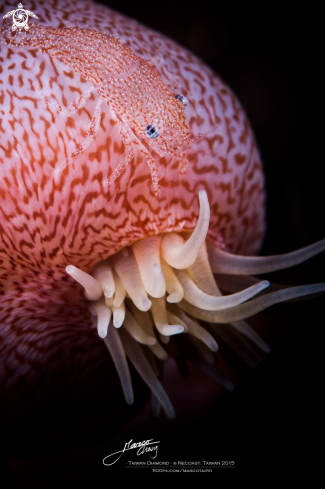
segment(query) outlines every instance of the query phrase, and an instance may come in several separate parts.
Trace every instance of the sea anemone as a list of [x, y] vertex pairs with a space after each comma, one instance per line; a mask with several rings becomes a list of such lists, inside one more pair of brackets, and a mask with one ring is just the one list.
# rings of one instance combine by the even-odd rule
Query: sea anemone
[[260, 355], [269, 351], [268, 345], [244, 320], [273, 304], [325, 291], [324, 284], [266, 290], [270, 283], [252, 276], [294, 266], [325, 249], [324, 240], [292, 253], [269, 257], [255, 257], [264, 236], [264, 183], [259, 154], [247, 119], [234, 95], [216, 75], [193, 55], [162, 36], [100, 6], [81, 2], [66, 3], [41, 1], [33, 9], [39, 20], [30, 20], [29, 31], [12, 31], [12, 20], [8, 17], [1, 29], [0, 73], [1, 125], [0, 163], [2, 172], [1, 199], [0, 301], [2, 382], [5, 391], [13, 392], [25, 378], [36, 378], [45, 363], [65, 363], [83, 369], [96, 360], [94, 328], [104, 341], [115, 364], [127, 403], [133, 403], [133, 392], [127, 357], [152, 391], [153, 412], [157, 415], [161, 405], [169, 418], [174, 417], [174, 409], [160, 381], [162, 361], [173, 355], [182, 369], [187, 357], [228, 389], [234, 385], [212, 365], [220, 341], [232, 348], [252, 367], [258, 363]]

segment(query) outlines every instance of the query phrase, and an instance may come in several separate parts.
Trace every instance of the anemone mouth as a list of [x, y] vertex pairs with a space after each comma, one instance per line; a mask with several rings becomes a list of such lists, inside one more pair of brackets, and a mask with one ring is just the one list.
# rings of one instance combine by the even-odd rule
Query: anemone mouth
[[72, 265], [67, 266], [66, 271], [84, 287], [85, 297], [99, 334], [110, 352], [118, 373], [126, 402], [131, 405], [134, 399], [131, 379], [127, 359], [131, 362], [151, 390], [153, 411], [156, 415], [162, 406], [168, 418], [172, 419], [175, 415], [173, 407], [159, 380], [160, 362], [171, 356], [177, 357], [175, 335], [184, 337], [187, 357], [197, 366], [228, 390], [233, 389], [233, 384], [213, 367], [218, 346], [216, 339], [224, 342], [240, 356], [252, 368], [261, 360], [261, 353], [267, 353], [271, 350], [264, 340], [246, 323], [246, 319], [274, 304], [324, 292], [325, 283], [283, 288], [273, 285], [270, 292], [266, 291], [270, 284], [267, 280], [260, 280], [252, 276], [297, 265], [325, 249], [325, 239], [297, 251], [283, 255], [264, 257], [248, 257], [233, 255], [222, 250], [215, 244], [206, 239], [209, 225], [210, 209], [206, 192], [202, 189], [199, 193], [200, 213], [195, 229], [186, 241], [179, 233], [169, 233], [147, 237], [136, 242], [103, 261], [97, 262], [89, 274]]

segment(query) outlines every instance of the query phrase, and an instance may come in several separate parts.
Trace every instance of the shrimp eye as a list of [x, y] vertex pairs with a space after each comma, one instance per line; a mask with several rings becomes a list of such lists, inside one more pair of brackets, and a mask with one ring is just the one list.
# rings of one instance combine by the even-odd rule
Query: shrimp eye
[[188, 103], [188, 100], [184, 96], [180, 94], [177, 94], [173, 97], [178, 100], [182, 103], [183, 103], [184, 107], [186, 107]]
[[146, 132], [147, 136], [151, 138], [152, 139], [156, 139], [159, 135], [159, 133], [156, 127], [152, 125], [148, 124], [146, 128]]

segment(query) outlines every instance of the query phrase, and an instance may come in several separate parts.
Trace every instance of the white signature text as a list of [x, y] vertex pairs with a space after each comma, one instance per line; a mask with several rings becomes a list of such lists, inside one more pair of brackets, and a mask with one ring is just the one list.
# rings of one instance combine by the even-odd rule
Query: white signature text
[[113, 465], [115, 463], [120, 459], [124, 452], [134, 449], [138, 449], [137, 454], [138, 456], [144, 453], [148, 452], [148, 454], [151, 459], [156, 459], [158, 452], [158, 445], [159, 441], [153, 441], [152, 439], [139, 442], [132, 443], [132, 439], [125, 444], [124, 448], [120, 451], [115, 452], [107, 456], [103, 460], [103, 464], [107, 466]]

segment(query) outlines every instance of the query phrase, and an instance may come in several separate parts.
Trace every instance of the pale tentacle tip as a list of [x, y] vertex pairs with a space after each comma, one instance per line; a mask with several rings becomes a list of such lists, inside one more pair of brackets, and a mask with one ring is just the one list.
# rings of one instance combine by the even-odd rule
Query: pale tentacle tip
[[176, 292], [171, 294], [166, 299], [168, 303], [176, 303], [180, 302], [183, 298], [184, 297], [180, 294]]
[[98, 336], [103, 339], [107, 336], [107, 328], [105, 329], [98, 329]]
[[209, 200], [208, 199], [207, 192], [203, 189], [201, 189], [198, 194], [199, 196], [200, 203], [203, 199]]
[[134, 397], [132, 396], [128, 397], [126, 397], [125, 400], [128, 405], [132, 405], [134, 402]]
[[123, 317], [123, 321], [120, 317], [114, 317], [113, 322], [113, 326], [117, 329], [118, 329], [122, 326], [124, 318]]
[[115, 291], [113, 289], [106, 287], [104, 289], [104, 296], [109, 299], [113, 297]]
[[125, 317], [125, 308], [124, 303], [123, 306], [118, 307], [120, 308], [115, 308], [113, 305], [113, 326], [117, 329], [121, 327], [123, 325]]
[[175, 419], [175, 412], [174, 410], [170, 410], [170, 412], [166, 413], [169, 420], [171, 420]]
[[71, 275], [74, 271], [77, 268], [72, 265], [68, 265], [65, 269], [68, 274]]
[[164, 326], [163, 328], [163, 332], [162, 334], [166, 336], [170, 336], [178, 334], [183, 333], [185, 328], [183, 326], [179, 325], [171, 325], [167, 326]]
[[141, 306], [142, 306], [141, 310], [144, 312], [148, 311], [151, 307], [152, 303], [149, 299], [143, 299], [141, 302]]

